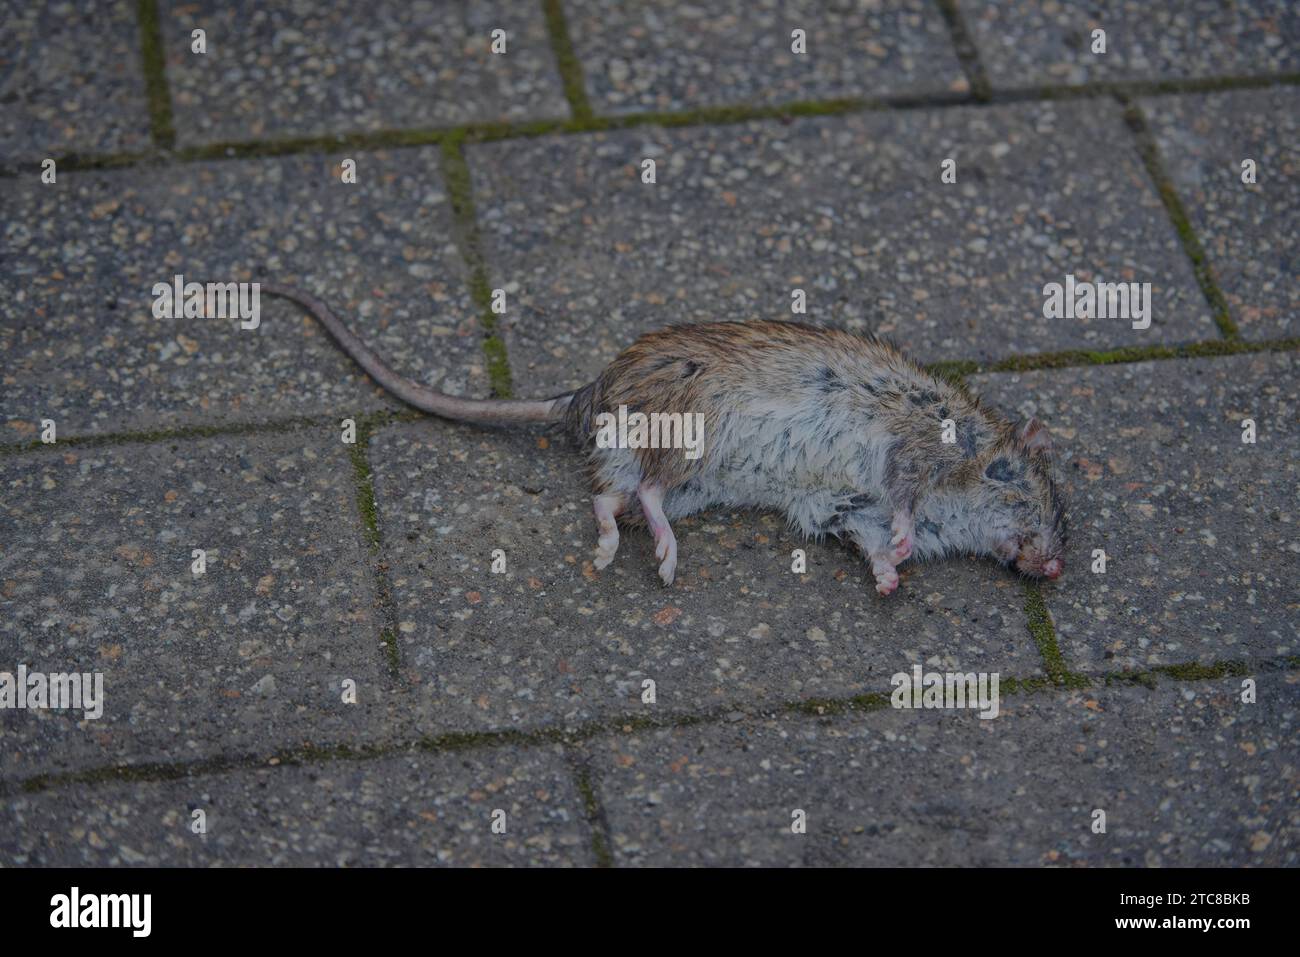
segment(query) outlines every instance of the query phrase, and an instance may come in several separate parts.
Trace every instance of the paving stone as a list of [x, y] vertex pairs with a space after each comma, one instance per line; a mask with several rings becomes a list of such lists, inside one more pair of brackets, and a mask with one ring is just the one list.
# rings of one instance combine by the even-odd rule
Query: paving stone
[[[619, 114], [649, 111], [677, 111], [704, 106], [776, 103], [906, 93], [964, 91], [969, 87], [951, 44], [950, 32], [937, 5], [917, 0], [865, 5], [827, 5], [805, 0], [719, 0], [701, 5], [659, 0], [635, 4], [612, 4], [598, 0], [566, 0], [564, 7], [575, 51], [584, 69], [589, 95], [596, 113]], [[792, 53], [792, 30], [805, 30], [806, 53]]]
[[[599, 795], [608, 819], [616, 864], [690, 866], [913, 866], [1066, 865], [1153, 866], [1296, 865], [1300, 843], [1300, 816], [1293, 766], [1299, 754], [1297, 675], [1259, 677], [1256, 704], [1244, 704], [1240, 679], [1067, 693], [1003, 696], [999, 717], [983, 721], [973, 711], [888, 709], [827, 719], [793, 717], [638, 732], [593, 740]], [[806, 812], [806, 834], [792, 833], [793, 811]], [[1093, 811], [1105, 811], [1105, 834], [1093, 834]]]
[[22, 163], [34, 169], [42, 159], [70, 153], [107, 153], [145, 150], [151, 145], [150, 122], [141, 62], [135, 4], [122, 0], [34, 3], [29, 0], [0, 0], [0, 19], [5, 25], [4, 53], [0, 56], [0, 166]]
[[[1293, 354], [1258, 354], [1214, 359], [1174, 361], [975, 377], [972, 386], [1001, 407], [1043, 417], [1056, 438], [1072, 529], [1064, 577], [1044, 590], [1061, 648], [1072, 666], [1089, 672], [1185, 663], [1294, 656], [1300, 648], [1300, 608], [1295, 587], [1300, 578], [1300, 536], [1295, 494], [1300, 473], [1300, 443], [1296, 432], [1300, 390]], [[1257, 443], [1243, 444], [1242, 420], [1249, 417], [1257, 424]], [[1093, 549], [1105, 550], [1106, 572], [1091, 573]]]
[[244, 331], [237, 319], [156, 319], [152, 286], [181, 274], [190, 281], [278, 280], [314, 290], [400, 371], [447, 391], [487, 394], [479, 343], [481, 335], [462, 260], [451, 238], [451, 214], [435, 148], [358, 155], [358, 184], [343, 185], [334, 165], [339, 157], [303, 156], [61, 175], [55, 185], [9, 183], [1, 193], [0, 274], [0, 407], [7, 422], [3, 442], [30, 441], [41, 418], [55, 419], [62, 435], [278, 419], [337, 411], [356, 413], [400, 405], [383, 397], [300, 308], [265, 296], [260, 327]]
[[[698, 128], [632, 130], [478, 145], [468, 151], [492, 285], [507, 290], [506, 332], [520, 394], [542, 394], [584, 384], [637, 335], [676, 321], [792, 317], [792, 288], [807, 292], [808, 319], [891, 336], [924, 360], [983, 359], [1077, 347], [1102, 348], [1218, 338], [1207, 304], [1115, 103], [1100, 99], [978, 108], [887, 112]], [[1080, 280], [1152, 283], [1152, 328], [1135, 331], [1127, 319], [1044, 319], [1044, 286], [1073, 274]], [[956, 158], [958, 183], [940, 184], [940, 163]], [[656, 185], [641, 182], [641, 160], [657, 158]]]
[[[396, 707], [395, 721], [418, 723], [403, 736], [581, 722], [610, 716], [688, 713], [888, 690], [890, 676], [920, 661], [1026, 676], [1042, 673], [1036, 648], [1025, 625], [1021, 584], [994, 564], [962, 560], [905, 571], [901, 591], [882, 600], [860, 555], [832, 541], [817, 546], [791, 536], [776, 515], [712, 513], [675, 524], [680, 557], [676, 584], [665, 590], [657, 576], [650, 537], [629, 529], [614, 564], [598, 574], [591, 566], [596, 536], [581, 457], [557, 439], [540, 448], [537, 436], [484, 432], [430, 421], [386, 428], [374, 435], [370, 453], [405, 680], [413, 699]], [[807, 549], [807, 576], [790, 572], [795, 548]], [[641, 702], [645, 679], [655, 681], [657, 704]], [[504, 552], [505, 573], [492, 574], [493, 551]]]
[[[76, 785], [54, 791], [13, 796], [0, 809], [0, 863], [22, 866], [432, 866], [589, 865], [593, 862], [584, 806], [558, 748], [543, 750], [484, 749], [468, 753], [423, 754], [373, 760], [244, 769], [171, 781]], [[204, 810], [206, 834], [193, 834], [194, 810]], [[504, 810], [506, 833], [492, 833], [492, 814]]]
[[[1297, 335], [1296, 316], [1300, 314], [1300, 288], [1295, 280], [1300, 249], [1296, 228], [1300, 222], [1300, 168], [1293, 146], [1300, 138], [1300, 91], [1292, 86], [1271, 89], [1144, 99], [1139, 102], [1159, 143], [1163, 162], [1212, 265], [1214, 275], [1243, 337], [1256, 340]], [[1242, 184], [1242, 162], [1247, 159], [1255, 160], [1257, 184]]]
[[[1234, 0], [1233, 4], [1210, 0], [1101, 0], [1085, 5], [1058, 0], [991, 0], [960, 4], [989, 77], [995, 88], [1126, 80], [1164, 80], [1182, 78], [1292, 73], [1300, 69], [1300, 10], [1287, 0]], [[1106, 30], [1106, 53], [1092, 54], [1092, 31], [1099, 28]]]
[[[568, 111], [540, 3], [381, 0], [347, 7], [321, 0], [296, 0], [291, 4], [268, 5], [248, 0], [236, 2], [164, 0], [163, 30], [178, 141], [186, 145], [253, 139], [459, 125], [463, 123], [568, 117]], [[191, 33], [196, 27], [206, 30], [207, 53], [199, 56], [191, 51]], [[497, 28], [506, 31], [506, 54], [491, 53], [492, 34]]]
[[[84, 711], [0, 709], [0, 777], [7, 779], [114, 764], [262, 753], [308, 741], [367, 741], [367, 717], [389, 679], [374, 604], [374, 577], [356, 512], [353, 470], [346, 449], [332, 431], [316, 430], [289, 435], [239, 436], [181, 443], [40, 452], [0, 459], [4, 496], [0, 517], [0, 672], [102, 673], [103, 716], [85, 720]], [[191, 569], [193, 548], [207, 550], [206, 573], [196, 576]], [[343, 679], [357, 682], [358, 704], [343, 704]]]

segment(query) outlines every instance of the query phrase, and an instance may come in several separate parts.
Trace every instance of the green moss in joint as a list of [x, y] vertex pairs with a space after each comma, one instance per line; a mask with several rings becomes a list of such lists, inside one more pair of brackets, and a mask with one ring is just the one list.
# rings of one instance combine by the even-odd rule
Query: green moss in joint
[[247, 423], [226, 425], [188, 426], [171, 429], [159, 429], [59, 438], [57, 443], [48, 445], [38, 440], [14, 444], [0, 444], [0, 457], [30, 452], [70, 447], [75, 448], [109, 447], [130, 444], [142, 444], [201, 438], [283, 433], [326, 425], [326, 420], [316, 417], [298, 417], [289, 419], [260, 423]]
[[378, 520], [378, 515], [373, 486], [373, 478], [366, 454], [368, 442], [368, 424], [364, 418], [357, 420], [356, 432], [356, 441], [348, 450], [354, 472], [357, 508], [363, 527], [366, 543], [372, 554], [378, 552], [381, 542]]
[[1153, 666], [1149, 669], [1136, 671], [1124, 671], [1104, 675], [1107, 685], [1137, 684], [1149, 688], [1156, 688], [1160, 676], [1177, 681], [1200, 681], [1234, 677], [1246, 677], [1256, 672], [1285, 669], [1285, 660], [1253, 662], [1237, 660], [1214, 662], [1193, 662], [1178, 664]]
[[1191, 261], [1196, 278], [1212, 310], [1214, 319], [1224, 337], [1231, 340], [1239, 338], [1239, 331], [1231, 317], [1227, 302], [1215, 279], [1207, 257], [1194, 231], [1185, 209], [1161, 161], [1157, 144], [1147, 125], [1139, 107], [1126, 93], [1117, 96], [1124, 108], [1124, 118], [1135, 136], [1140, 154], [1179, 236], [1185, 252]]
[[[365, 539], [371, 555], [377, 558], [382, 542], [372, 471], [368, 459], [368, 449], [371, 434], [378, 424], [390, 418], [386, 412], [356, 419], [356, 442], [348, 448], [354, 475], [356, 501]], [[388, 582], [383, 563], [376, 566], [376, 604], [385, 623], [381, 630], [380, 639], [391, 675], [396, 676], [400, 670], [400, 656]]]
[[927, 364], [926, 368], [931, 374], [959, 388], [966, 388], [966, 377], [980, 371], [980, 366], [978, 362], [967, 360], [951, 360]]
[[1206, 664], [1196, 662], [1174, 665], [1157, 666], [1153, 671], [1179, 681], [1206, 680], [1228, 677], [1244, 677], [1250, 673], [1246, 662], [1231, 660]]
[[576, 787], [583, 801], [584, 809], [592, 836], [592, 850], [599, 868], [611, 868], [614, 863], [605, 831], [604, 816], [588, 768], [574, 760], [571, 765]]
[[825, 699], [819, 698], [805, 699], [787, 704], [781, 709], [787, 713], [815, 716], [829, 716], [853, 712], [871, 712], [889, 707], [891, 702], [890, 695], [874, 692], [841, 699]]
[[498, 398], [509, 398], [513, 396], [513, 383], [504, 341], [497, 335], [493, 334], [483, 340], [483, 349], [487, 359], [487, 365], [492, 394]]
[[1053, 684], [1066, 687], [1082, 687], [1087, 685], [1087, 680], [1068, 671], [1064, 658], [1057, 645], [1054, 627], [1039, 584], [1027, 579], [1024, 586], [1027, 627], [1039, 651], [1044, 670]]
[[463, 150], [464, 138], [457, 136], [446, 139], [442, 145], [442, 169], [450, 198], [456, 226], [457, 241], [467, 268], [471, 296], [478, 309], [485, 332], [482, 343], [492, 394], [499, 399], [513, 396], [512, 379], [505, 342], [498, 333], [496, 316], [491, 307], [492, 295], [485, 262], [482, 252], [472, 191], [472, 180]]
[[561, 0], [543, 0], [543, 10], [558, 71], [561, 77], [566, 97], [575, 120], [581, 122], [590, 120], [593, 114], [587, 97], [583, 70], [573, 48]]
[[142, 64], [151, 123], [151, 132], [155, 146], [164, 149], [171, 149], [175, 140], [170, 94], [165, 72], [165, 52], [157, 6], [155, 0], [137, 0], [137, 17], [140, 34]]

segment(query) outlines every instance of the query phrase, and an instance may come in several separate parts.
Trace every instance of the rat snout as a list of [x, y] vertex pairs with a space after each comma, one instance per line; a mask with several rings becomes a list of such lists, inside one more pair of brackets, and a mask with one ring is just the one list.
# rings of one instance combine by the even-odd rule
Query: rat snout
[[1035, 577], [1046, 578], [1052, 580], [1059, 578], [1063, 571], [1063, 562], [1060, 558], [1043, 559], [1037, 556], [1027, 556], [1023, 554], [1015, 562], [1016, 568], [1023, 573]]

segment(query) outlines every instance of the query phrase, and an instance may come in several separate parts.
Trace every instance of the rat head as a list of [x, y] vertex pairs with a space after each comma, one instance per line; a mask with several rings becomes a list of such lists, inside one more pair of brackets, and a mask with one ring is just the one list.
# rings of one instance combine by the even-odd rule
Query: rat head
[[1067, 528], [1064, 511], [1064, 502], [1051, 478], [1051, 439], [1046, 428], [1035, 419], [1030, 419], [1021, 429], [1009, 433], [982, 457], [983, 468], [978, 480], [980, 503], [991, 517], [990, 528], [992, 552], [1002, 561], [1030, 577], [1055, 579], [1062, 573]]

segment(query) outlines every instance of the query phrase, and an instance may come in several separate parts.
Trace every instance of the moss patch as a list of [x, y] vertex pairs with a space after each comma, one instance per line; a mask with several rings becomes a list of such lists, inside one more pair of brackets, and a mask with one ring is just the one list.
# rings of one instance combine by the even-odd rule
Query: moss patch
[[1121, 94], [1118, 98], [1125, 108], [1123, 117], [1136, 137], [1139, 151], [1193, 267], [1199, 285], [1212, 310], [1214, 319], [1224, 337], [1231, 340], [1239, 338], [1239, 332], [1230, 314], [1227, 302], [1215, 279], [1207, 257], [1193, 229], [1185, 209], [1161, 161], [1158, 147], [1137, 104], [1126, 94]]
[[137, 0], [137, 20], [139, 24], [142, 66], [151, 124], [151, 133], [155, 146], [162, 149], [172, 149], [175, 139], [170, 94], [165, 72], [165, 56], [159, 16], [155, 0]]
[[397, 630], [385, 563], [379, 559], [382, 540], [372, 472], [368, 459], [368, 450], [371, 434], [376, 426], [387, 419], [387, 414], [356, 418], [356, 442], [348, 448], [354, 474], [355, 498], [365, 540], [375, 564], [376, 606], [384, 623], [381, 629], [380, 639], [391, 676], [396, 677], [400, 670], [400, 653], [397, 641]]
[[513, 396], [513, 383], [505, 343], [498, 330], [497, 317], [491, 307], [492, 295], [478, 229], [472, 189], [472, 178], [464, 155], [463, 138], [453, 137], [442, 142], [442, 171], [452, 205], [457, 243], [467, 267], [471, 295], [477, 307], [485, 333], [482, 343], [492, 394], [499, 399]]
[[1088, 686], [1088, 680], [1082, 676], [1071, 673], [1057, 644], [1054, 626], [1039, 584], [1031, 580], [1026, 580], [1024, 587], [1027, 627], [1038, 649], [1047, 678], [1058, 687], [1080, 688]]
[[600, 804], [590, 770], [586, 765], [571, 757], [571, 767], [576, 787], [583, 801], [584, 809], [592, 835], [592, 849], [598, 867], [611, 868], [614, 863], [607, 834], [608, 828], [605, 814]]
[[188, 426], [172, 429], [160, 429], [64, 437], [60, 437], [55, 444], [45, 445], [39, 439], [24, 443], [0, 444], [0, 457], [44, 450], [54, 450], [62, 448], [91, 448], [146, 443], [156, 443], [199, 438], [282, 433], [327, 426], [331, 420], [323, 417], [297, 417], [293, 418], [259, 423], [246, 423], [200, 426]]
[[589, 121], [593, 115], [587, 96], [583, 68], [573, 48], [561, 0], [543, 0], [543, 8], [551, 44], [568, 103], [574, 119], [579, 122]]

